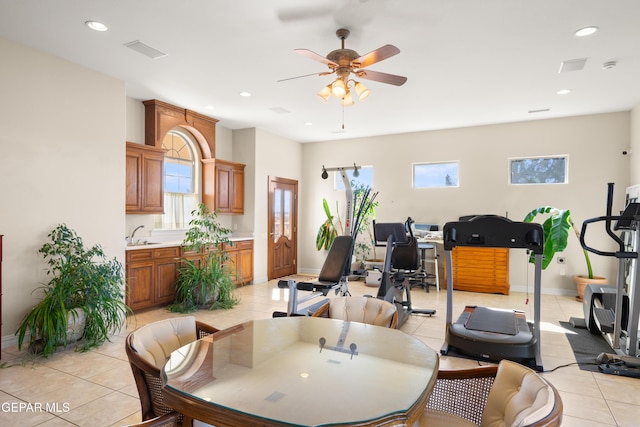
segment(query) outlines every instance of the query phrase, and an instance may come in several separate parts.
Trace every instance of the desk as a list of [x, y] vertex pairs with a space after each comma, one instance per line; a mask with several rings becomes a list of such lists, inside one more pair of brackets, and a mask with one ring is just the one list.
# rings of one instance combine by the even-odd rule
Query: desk
[[255, 426], [373, 426], [410, 425], [420, 417], [434, 385], [438, 368], [438, 354], [419, 340], [399, 330], [333, 319], [305, 317], [284, 317], [247, 322], [196, 341], [173, 352], [163, 371], [165, 378], [163, 389], [166, 404], [185, 415], [220, 427]]
[[[443, 239], [441, 235], [432, 235], [416, 239], [418, 243], [418, 248], [420, 251], [420, 267], [423, 274], [425, 274], [425, 288], [428, 293], [430, 283], [426, 279], [430, 277], [430, 275], [426, 269], [426, 262], [434, 263], [433, 273], [431, 276], [436, 280], [431, 284], [435, 286], [437, 291], [440, 292], [440, 276], [438, 258], [438, 245], [443, 245]], [[426, 250], [433, 250], [433, 258], [428, 260], [427, 261]]]

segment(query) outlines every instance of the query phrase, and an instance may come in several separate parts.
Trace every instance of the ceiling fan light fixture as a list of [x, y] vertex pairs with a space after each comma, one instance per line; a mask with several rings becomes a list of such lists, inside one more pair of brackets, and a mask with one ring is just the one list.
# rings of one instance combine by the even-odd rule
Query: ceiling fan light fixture
[[327, 85], [317, 94], [320, 99], [325, 103], [327, 103], [329, 98], [331, 95], [331, 85]]
[[345, 95], [342, 99], [342, 105], [345, 106], [350, 106], [354, 105], [354, 101], [350, 91], [348, 89]]
[[343, 98], [348, 92], [347, 88], [344, 81], [340, 78], [338, 78], [332, 83], [331, 88], [331, 93], [334, 97], [339, 98]]
[[355, 81], [354, 87], [356, 91], [359, 100], [362, 101], [366, 99], [371, 93], [371, 92], [365, 85], [360, 82]]

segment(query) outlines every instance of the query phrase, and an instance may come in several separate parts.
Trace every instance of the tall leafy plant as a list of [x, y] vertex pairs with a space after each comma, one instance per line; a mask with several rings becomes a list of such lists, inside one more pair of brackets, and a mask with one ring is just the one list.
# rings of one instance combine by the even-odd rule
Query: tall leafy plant
[[[331, 213], [327, 200], [323, 198], [323, 209], [325, 213], [326, 217], [325, 221], [318, 230], [316, 238], [316, 247], [318, 251], [323, 249], [328, 250], [336, 237], [338, 236], [338, 232], [334, 223], [334, 217]], [[339, 223], [339, 217], [338, 220]]]
[[[571, 218], [570, 210], [566, 209], [560, 209], [549, 206], [544, 206], [535, 209], [528, 213], [523, 221], [526, 222], [531, 222], [535, 219], [537, 215], [548, 215], [542, 224], [544, 239], [544, 251], [542, 263], [542, 269], [546, 269], [557, 252], [561, 252], [567, 247], [569, 231], [573, 230], [579, 242], [580, 235]], [[587, 251], [583, 248], [589, 280], [594, 278], [591, 262]], [[534, 262], [533, 253], [530, 258], [530, 262]]]
[[231, 231], [218, 223], [216, 211], [212, 211], [204, 204], [200, 204], [197, 209], [192, 212], [193, 218], [190, 222], [183, 244], [189, 250], [203, 255], [197, 259], [183, 259], [176, 282], [176, 293], [175, 302], [168, 307], [171, 311], [184, 312], [191, 312], [201, 308], [215, 309], [219, 308], [228, 309], [236, 305], [239, 301], [234, 292], [235, 286], [233, 279], [236, 273], [229, 261], [228, 255], [223, 249], [225, 244], [232, 244], [228, 237]]
[[81, 317], [77, 309], [82, 311], [85, 322], [82, 331], [82, 340], [78, 346], [79, 350], [84, 351], [100, 345], [109, 339], [111, 333], [121, 327], [130, 309], [124, 304], [122, 265], [116, 258], [108, 260], [100, 244], [86, 248], [82, 239], [77, 233], [64, 224], [60, 224], [47, 235], [50, 240], [39, 249], [38, 253], [42, 255], [48, 266], [47, 275], [50, 279], [48, 283], [38, 288], [43, 294], [43, 298], [24, 318], [17, 331], [19, 348], [21, 348], [29, 331], [30, 344], [36, 344], [46, 358], [60, 346], [66, 347], [69, 343], [67, 332], [70, 326], [69, 320], [75, 321]]

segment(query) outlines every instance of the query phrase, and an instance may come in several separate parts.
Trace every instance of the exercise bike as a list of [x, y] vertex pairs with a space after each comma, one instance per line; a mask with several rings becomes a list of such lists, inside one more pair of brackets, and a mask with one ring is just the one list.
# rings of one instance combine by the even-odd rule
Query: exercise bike
[[415, 278], [415, 274], [419, 273], [420, 265], [417, 241], [412, 232], [411, 227], [401, 223], [374, 223], [374, 233], [376, 242], [386, 242], [386, 251], [381, 280], [376, 297], [382, 299], [395, 305], [398, 313], [398, 329], [413, 314], [421, 314], [431, 316], [437, 314], [435, 309], [413, 309], [411, 298], [411, 280]]

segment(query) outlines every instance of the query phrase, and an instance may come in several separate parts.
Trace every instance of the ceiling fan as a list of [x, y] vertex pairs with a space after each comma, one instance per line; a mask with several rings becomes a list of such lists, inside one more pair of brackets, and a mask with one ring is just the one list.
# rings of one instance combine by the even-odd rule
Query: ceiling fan
[[351, 32], [347, 29], [337, 29], [336, 34], [341, 41], [341, 48], [334, 50], [324, 57], [308, 49], [294, 49], [295, 52], [313, 60], [320, 62], [328, 66], [329, 71], [315, 73], [279, 80], [279, 82], [314, 75], [322, 76], [336, 73], [337, 79], [322, 89], [317, 95], [326, 103], [331, 95], [342, 100], [342, 104], [346, 106], [354, 104], [351, 89], [355, 89], [358, 99], [363, 100], [370, 95], [370, 91], [360, 82], [350, 78], [352, 74], [356, 78], [375, 81], [392, 85], [401, 86], [407, 81], [407, 77], [380, 72], [372, 71], [364, 68], [400, 53], [398, 48], [389, 44], [383, 46], [373, 51], [361, 56], [355, 50], [345, 48], [345, 40]]

